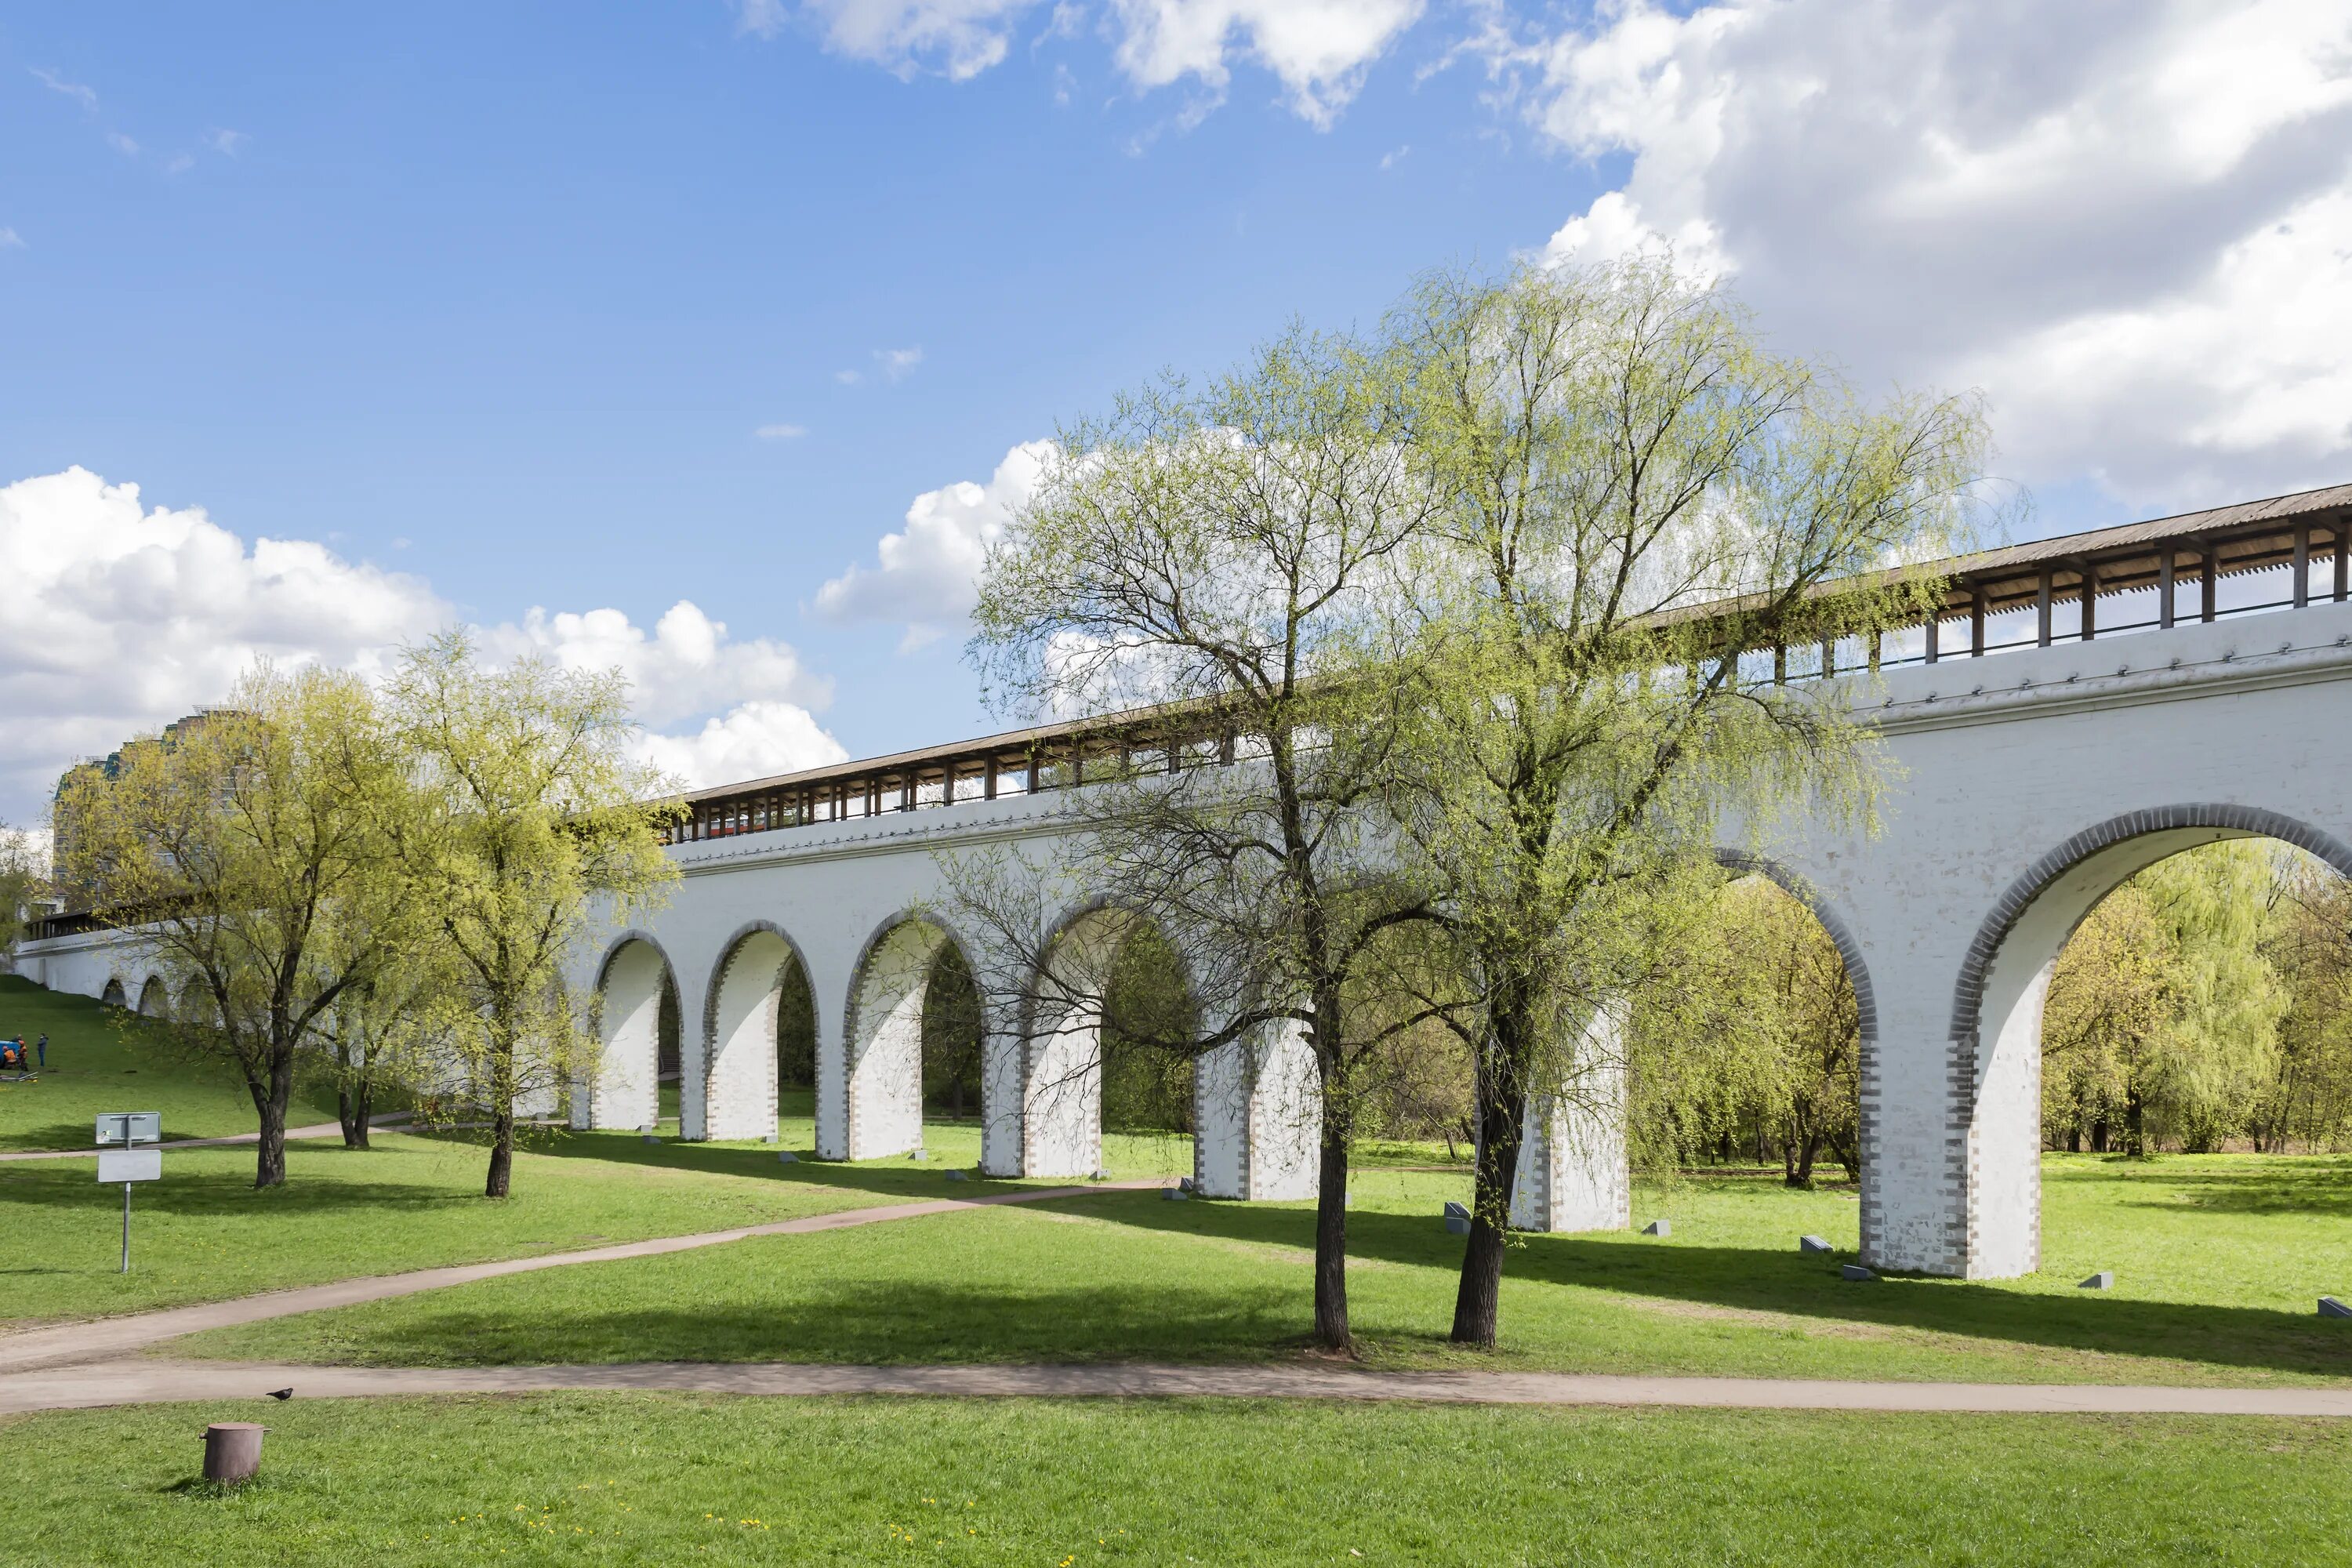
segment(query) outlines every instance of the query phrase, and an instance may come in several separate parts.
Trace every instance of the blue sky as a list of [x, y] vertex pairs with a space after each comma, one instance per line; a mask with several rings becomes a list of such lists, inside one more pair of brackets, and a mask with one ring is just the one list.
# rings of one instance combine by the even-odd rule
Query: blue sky
[[[2192, 323], [2335, 391], [2308, 339], [2263, 336], [2281, 288], [2339, 288], [2346, 83], [2322, 6], [2256, 27], [2291, 86], [2265, 104], [2215, 87], [2214, 132], [2168, 162], [2131, 150], [2135, 114], [2155, 125], [2214, 17], [2189, 7], [2167, 22], [2014, 35], [1851, 60], [1861, 6], [1825, 0], [1526, 14], [1388, 0], [1385, 19], [1276, 0], [1129, 0], [1097, 10], [985, 0], [710, 1], [674, 5], [147, 6], [17, 4], [0, 28], [0, 486], [81, 469], [139, 496], [101, 524], [95, 488], [0, 490], [0, 559], [24, 535], [56, 598], [124, 565], [162, 507], [175, 565], [58, 611], [40, 648], [0, 639], [22, 769], [0, 813], [24, 821], [32, 781], [122, 729], [162, 721], [249, 649], [365, 662], [413, 622], [454, 613], [566, 654], [605, 645], [561, 617], [611, 609], [641, 641], [680, 600], [727, 628], [644, 663], [662, 727], [682, 737], [750, 702], [802, 711], [733, 747], [677, 752], [682, 769], [814, 760], [818, 731], [861, 755], [985, 727], [948, 602], [910, 638], [940, 570], [899, 594], [876, 552], [928, 491], [988, 480], [1010, 450], [1160, 366], [1213, 370], [1296, 312], [1320, 325], [1370, 321], [1420, 267], [1539, 252], [1607, 254], [1629, 222], [1724, 264], [1791, 346], [1836, 355], [1865, 381], [1988, 384], [2012, 461], [2053, 531], [2352, 476], [2352, 438], [2289, 408], [2236, 431], [2259, 396], [2168, 347]], [[196, 510], [232, 539], [316, 542], [295, 607], [242, 567], [243, 623], [205, 603], [185, 516]], [[2095, 298], [1980, 281], [2022, 243], [2053, 270], [2161, 218], [2163, 256], [2102, 277]], [[1790, 105], [1785, 83], [1847, 70], [1882, 77], [1861, 126]], [[59, 645], [162, 668], [92, 684], [58, 670]], [[2000, 200], [1919, 152], [1954, 142], [2009, 184]], [[2085, 235], [2040, 233], [2092, 190], [2119, 209]], [[2032, 58], [2047, 83], [1989, 110], [1982, 86]], [[2088, 104], [2113, 122], [2051, 153], [2051, 116]], [[1969, 235], [1919, 271], [1891, 234]], [[2084, 394], [2048, 416], [2049, 381], [2073, 366]], [[2319, 345], [2341, 363], [2342, 317], [2323, 309]], [[823, 586], [861, 563], [868, 576], [820, 606]], [[961, 526], [1007, 499], [965, 492]], [[83, 559], [58, 538], [115, 538]]]

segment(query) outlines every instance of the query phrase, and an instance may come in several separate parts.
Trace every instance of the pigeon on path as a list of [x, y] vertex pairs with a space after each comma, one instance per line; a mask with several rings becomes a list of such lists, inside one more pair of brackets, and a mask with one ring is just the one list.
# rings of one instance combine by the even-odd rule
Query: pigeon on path
[[292, 1398], [293, 1389], [289, 1386], [278, 1390], [269, 1391], [268, 1396], [275, 1400], [282, 1402]]

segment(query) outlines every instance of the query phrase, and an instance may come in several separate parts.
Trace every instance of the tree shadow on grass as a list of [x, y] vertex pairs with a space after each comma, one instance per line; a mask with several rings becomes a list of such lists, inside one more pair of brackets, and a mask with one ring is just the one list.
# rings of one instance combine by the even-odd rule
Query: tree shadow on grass
[[[2210, 1365], [2352, 1377], [2352, 1334], [2330, 1321], [2271, 1309], [2138, 1300], [2090, 1291], [2078, 1296], [2021, 1292], [1954, 1280], [1891, 1278], [1867, 1283], [1841, 1280], [1837, 1262], [1776, 1249], [1699, 1246], [1564, 1235], [1530, 1235], [1508, 1254], [1506, 1280], [1577, 1287], [1635, 1296], [1998, 1342], [2014, 1346], [2179, 1359]], [[1313, 1245], [1312, 1212], [1236, 1204], [1168, 1205], [1107, 1195], [1045, 1204], [1141, 1228], [1304, 1248]], [[1463, 1242], [1444, 1232], [1436, 1218], [1359, 1211], [1349, 1219], [1351, 1256], [1449, 1271], [1459, 1269]]]
[[[854, 1191], [907, 1201], [957, 1199], [1049, 1187], [1086, 1185], [1083, 1180], [1021, 1181], [983, 1178], [971, 1167], [899, 1158], [853, 1163], [817, 1160], [806, 1150], [796, 1151], [795, 1163], [781, 1163], [776, 1147], [665, 1141], [657, 1144], [646, 1144], [635, 1134], [593, 1132], [555, 1137], [530, 1148], [530, 1153], [556, 1159], [593, 1161], [619, 1167], [744, 1176], [795, 1186]], [[967, 1179], [960, 1182], [949, 1178], [950, 1170], [961, 1170]]]
[[827, 1280], [791, 1296], [756, 1302], [736, 1300], [595, 1310], [593, 1298], [552, 1320], [524, 1298], [512, 1309], [412, 1303], [341, 1338], [305, 1345], [304, 1360], [391, 1365], [499, 1365], [646, 1361], [793, 1362], [816, 1364], [1058, 1363], [1158, 1360], [1232, 1362], [1275, 1358], [1301, 1344], [1307, 1320], [1300, 1290], [1290, 1286], [1157, 1285], [1148, 1291], [1089, 1285], [990, 1289], [897, 1277], [885, 1280]]
[[2263, 1155], [2263, 1164], [2187, 1164], [2160, 1160], [2153, 1163], [2114, 1158], [2089, 1167], [2070, 1162], [2045, 1183], [2045, 1191], [2095, 1185], [2138, 1190], [2109, 1200], [2135, 1209], [2283, 1215], [2303, 1215], [2352, 1218], [2352, 1166], [2336, 1160]]

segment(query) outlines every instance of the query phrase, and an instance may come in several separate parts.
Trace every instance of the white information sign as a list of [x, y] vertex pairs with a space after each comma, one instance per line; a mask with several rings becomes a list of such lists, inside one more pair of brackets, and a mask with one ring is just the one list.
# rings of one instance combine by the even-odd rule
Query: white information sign
[[127, 1183], [158, 1180], [162, 1173], [162, 1150], [151, 1147], [121, 1150], [101, 1150], [98, 1158], [98, 1180], [100, 1184]]
[[160, 1141], [160, 1112], [108, 1113], [95, 1117], [95, 1142], [100, 1145], [131, 1146], [140, 1143], [152, 1143]]

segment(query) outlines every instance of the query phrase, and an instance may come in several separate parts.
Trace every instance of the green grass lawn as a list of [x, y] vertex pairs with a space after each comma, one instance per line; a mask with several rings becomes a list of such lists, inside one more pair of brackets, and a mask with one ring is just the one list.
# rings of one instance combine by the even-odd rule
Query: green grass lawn
[[[10, 1477], [0, 1491], [0, 1563], [1027, 1563], [1066, 1568], [1099, 1563], [1494, 1564], [2269, 1564], [2342, 1561], [2352, 1516], [2352, 1424], [2256, 1420], [1576, 1411], [1214, 1402], [844, 1401], [584, 1394], [529, 1397], [308, 1402], [251, 1409], [178, 1406], [48, 1415], [0, 1422]], [[226, 1495], [195, 1480], [204, 1422], [249, 1415], [269, 1424], [261, 1479]]]
[[[2028, 1381], [2297, 1382], [2352, 1377], [2352, 1325], [2315, 1318], [2313, 1299], [2352, 1277], [2352, 1164], [2225, 1158], [2165, 1161], [2139, 1169], [2088, 1160], [2053, 1160], [2049, 1179], [2053, 1268], [2031, 1279], [1991, 1284], [1904, 1279], [1853, 1285], [1793, 1245], [1803, 1230], [1853, 1246], [1856, 1208], [1849, 1194], [1790, 1192], [1759, 1179], [1696, 1180], [1640, 1200], [1675, 1219], [1670, 1241], [1630, 1236], [1529, 1236], [1510, 1254], [1499, 1353], [1470, 1357], [1444, 1344], [1462, 1244], [1435, 1217], [1459, 1177], [1391, 1170], [1360, 1175], [1350, 1228], [1353, 1323], [1377, 1363], [1748, 1375]], [[686, 1360], [864, 1362], [1256, 1359], [1295, 1353], [1308, 1320], [1311, 1214], [1305, 1206], [1163, 1202], [1149, 1194], [1101, 1194], [1031, 1208], [950, 1215], [481, 1283], [423, 1296], [220, 1331], [179, 1342], [173, 1353], [393, 1364]], [[2117, 1289], [2093, 1293], [2072, 1286], [2095, 1261], [2118, 1269]]]
[[[31, 1040], [46, 1031], [50, 1037], [47, 1068], [34, 1082], [0, 1082], [0, 1150], [85, 1149], [92, 1146], [94, 1118], [102, 1112], [159, 1110], [166, 1140], [223, 1136], [255, 1131], [258, 1116], [240, 1079], [219, 1064], [178, 1057], [165, 1048], [158, 1027], [123, 1011], [104, 1008], [91, 999], [47, 990], [16, 975], [0, 975], [0, 1032]], [[289, 1123], [300, 1125], [335, 1119], [334, 1097], [303, 1085], [289, 1110]]]
[[163, 1180], [139, 1187], [134, 1195], [132, 1273], [119, 1274], [120, 1188], [98, 1186], [89, 1161], [0, 1163], [0, 1233], [5, 1233], [6, 1316], [14, 1327], [225, 1298], [271, 1289], [436, 1265], [541, 1254], [626, 1240], [730, 1227], [852, 1207], [996, 1188], [944, 1186], [935, 1171], [872, 1165], [778, 1165], [772, 1152], [709, 1146], [642, 1146], [632, 1133], [563, 1134], [541, 1140], [518, 1157], [511, 1198], [495, 1202], [481, 1197], [486, 1150], [456, 1138], [378, 1133], [366, 1152], [329, 1142], [289, 1142], [285, 1186], [255, 1192], [250, 1150], [234, 1147], [166, 1152]]

